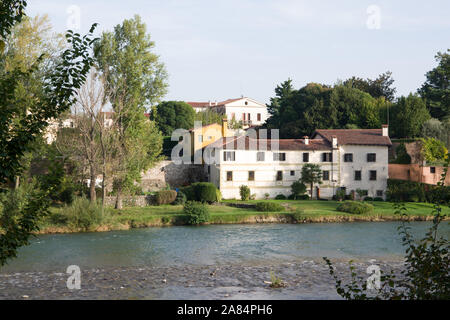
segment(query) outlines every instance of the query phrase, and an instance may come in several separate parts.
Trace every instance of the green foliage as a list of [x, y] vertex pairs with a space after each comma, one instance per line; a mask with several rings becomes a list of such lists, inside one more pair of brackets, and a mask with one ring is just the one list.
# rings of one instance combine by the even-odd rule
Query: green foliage
[[183, 212], [187, 217], [187, 224], [192, 225], [196, 225], [208, 222], [210, 217], [210, 214], [207, 205], [203, 203], [199, 202], [191, 201], [189, 201], [184, 205]]
[[438, 140], [443, 141], [446, 145], [447, 149], [450, 148], [450, 119], [444, 120], [442, 122], [435, 118], [431, 118], [423, 124], [422, 129], [422, 136], [426, 138], [434, 138]]
[[383, 201], [385, 200], [381, 197], [376, 197], [372, 199], [374, 200], [372, 201]]
[[80, 229], [84, 231], [89, 231], [93, 229], [93, 227], [98, 226], [102, 221], [102, 208], [96, 203], [91, 202], [88, 198], [82, 197], [77, 197], [72, 203], [72, 204], [64, 207], [64, 214], [67, 218], [66, 222], [69, 227], [74, 230]]
[[428, 138], [426, 139], [421, 139], [422, 143], [421, 156], [428, 162], [432, 162], [445, 161], [448, 151], [446, 147], [445, 146], [444, 142], [437, 140], [434, 138]]
[[285, 200], [287, 199], [285, 195], [281, 194], [277, 194], [279, 195], [276, 195], [274, 199], [277, 200]]
[[374, 208], [373, 205], [366, 203], [355, 201], [344, 201], [337, 206], [337, 210], [343, 212], [345, 212], [353, 214], [368, 214], [372, 212]]
[[242, 201], [246, 201], [249, 200], [251, 191], [249, 187], [245, 185], [241, 185], [239, 188], [240, 192], [240, 196]]
[[336, 190], [336, 200], [340, 201], [345, 200], [346, 193], [345, 189], [339, 188], [340, 189]]
[[195, 114], [195, 121], [201, 121], [202, 125], [205, 126], [211, 124], [216, 123], [220, 125], [222, 124], [222, 120], [225, 116], [209, 109], [206, 109], [208, 110], [197, 112]]
[[368, 196], [364, 198], [364, 201], [373, 201], [373, 197]]
[[172, 203], [175, 205], [184, 205], [186, 203], [187, 199], [186, 195], [181, 191], [178, 191], [174, 202]]
[[256, 210], [262, 212], [276, 212], [283, 211], [285, 210], [283, 206], [278, 203], [272, 202], [257, 202], [255, 206]]
[[392, 179], [388, 179], [387, 188], [387, 196], [390, 201], [413, 202], [429, 202], [433, 203], [438, 202], [442, 204], [450, 203], [450, 186], [446, 186], [438, 187], [433, 185], [429, 185], [417, 182], [401, 180]]
[[306, 190], [306, 185], [300, 181], [294, 181], [291, 186], [291, 190], [293, 197], [294, 200], [296, 200], [301, 196], [305, 194], [307, 189]]
[[269, 193], [265, 193], [264, 195], [264, 199], [267, 200], [269, 199], [270, 195]]
[[175, 129], [190, 129], [194, 127], [194, 123], [195, 113], [194, 109], [188, 104], [182, 101], [165, 101], [158, 104], [151, 114], [153, 120], [156, 122], [159, 129], [164, 135], [171, 135]]
[[221, 194], [214, 184], [206, 182], [198, 182], [192, 184], [189, 186], [182, 188], [182, 192], [186, 194], [187, 200], [192, 201], [197, 201], [210, 203], [217, 202], [221, 202]]
[[300, 181], [305, 184], [309, 184], [310, 186], [311, 197], [312, 199], [313, 191], [313, 187], [315, 183], [317, 183], [321, 184], [322, 182], [321, 177], [322, 179], [322, 171], [320, 165], [308, 163], [302, 166], [302, 168]]
[[290, 215], [294, 222], [298, 223], [303, 221], [304, 217], [304, 210], [300, 208], [296, 208], [295, 211], [290, 214]]
[[389, 101], [393, 101], [396, 89], [392, 87], [394, 81], [392, 78], [392, 72], [388, 71], [379, 75], [375, 80], [358, 78], [359, 77], [353, 77], [343, 82], [343, 84], [350, 87], [355, 88], [368, 93], [375, 98], [383, 98]]
[[168, 204], [170, 204], [174, 202], [177, 197], [177, 192], [173, 190], [162, 190], [158, 192], [157, 192], [155, 196], [155, 200], [157, 205]]
[[426, 81], [418, 91], [422, 97], [426, 100], [427, 107], [432, 117], [441, 120], [450, 117], [450, 49], [447, 49], [447, 52], [442, 53], [438, 52], [435, 58], [438, 63], [438, 65], [430, 71], [426, 73]]
[[394, 162], [394, 163], [399, 164], [410, 164], [411, 162], [411, 158], [409, 154], [408, 154], [404, 143], [401, 143], [396, 149], [396, 158]]
[[396, 103], [392, 106], [391, 111], [392, 116], [391, 119], [391, 127], [393, 131], [393, 136], [402, 138], [406, 137], [411, 138], [420, 136], [423, 124], [431, 118], [424, 101], [417, 95], [410, 94], [406, 97], [403, 96], [397, 99]]

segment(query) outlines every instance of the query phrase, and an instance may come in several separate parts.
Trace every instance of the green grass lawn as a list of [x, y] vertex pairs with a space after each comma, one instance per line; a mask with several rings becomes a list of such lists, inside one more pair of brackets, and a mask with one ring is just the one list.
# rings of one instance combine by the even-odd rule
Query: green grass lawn
[[[360, 220], [392, 220], [397, 219], [394, 210], [393, 203], [372, 201], [368, 202], [374, 206], [374, 211], [367, 214], [357, 215], [336, 211], [339, 202], [335, 201], [301, 200], [252, 200], [248, 201], [232, 200], [224, 200], [223, 203], [242, 203], [251, 204], [261, 201], [277, 202], [287, 208], [281, 212], [259, 212], [252, 208], [238, 208], [225, 205], [208, 205], [211, 217], [209, 223], [217, 224], [226, 223], [251, 223], [268, 221], [277, 222], [290, 222], [295, 214], [297, 221], [312, 222], [336, 222]], [[111, 208], [106, 209], [103, 221], [100, 226], [93, 227], [91, 231], [102, 231], [155, 226], [184, 225], [186, 218], [183, 213], [183, 207], [179, 205], [160, 205], [162, 206], [128, 207], [118, 210]], [[407, 213], [411, 218], [433, 216], [433, 205], [428, 203], [406, 203]], [[43, 233], [60, 232], [71, 232], [80, 230], [71, 230], [67, 226], [51, 223], [47, 217], [40, 226]], [[65, 208], [52, 208], [52, 214], [63, 213]], [[450, 207], [442, 207], [442, 213], [450, 216]]]

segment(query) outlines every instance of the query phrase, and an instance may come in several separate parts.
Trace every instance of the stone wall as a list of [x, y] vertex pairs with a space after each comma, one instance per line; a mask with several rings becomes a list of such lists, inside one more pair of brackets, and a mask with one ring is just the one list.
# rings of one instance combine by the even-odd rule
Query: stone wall
[[[122, 199], [123, 207], [133, 206], [142, 207], [147, 206], [151, 204], [151, 200], [150, 196], [146, 196], [144, 195], [142, 196], [123, 196]], [[110, 207], [114, 207], [115, 205], [116, 200], [116, 196], [107, 196], [105, 199], [105, 205]]]
[[154, 167], [150, 169], [142, 175], [141, 183], [140, 184], [144, 192], [157, 191], [163, 188], [168, 184], [173, 188], [184, 186], [199, 181], [207, 181], [207, 177], [203, 165], [185, 164], [177, 165], [169, 160], [163, 160]]

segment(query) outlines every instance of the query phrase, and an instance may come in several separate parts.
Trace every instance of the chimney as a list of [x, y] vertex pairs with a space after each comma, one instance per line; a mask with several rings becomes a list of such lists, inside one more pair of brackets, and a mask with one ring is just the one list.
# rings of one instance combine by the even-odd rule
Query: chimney
[[208, 101], [209, 106], [212, 106], [211, 100]]
[[215, 100], [215, 106], [217, 106], [217, 100]]
[[309, 145], [309, 137], [307, 136], [302, 137], [304, 138], [304, 141], [305, 145]]
[[333, 148], [337, 148], [338, 143], [337, 142], [337, 138], [334, 134], [332, 137], [332, 146]]
[[386, 137], [390, 136], [388, 134], [388, 126], [389, 125], [385, 124], [383, 125], [382, 126], [382, 136], [386, 136]]
[[228, 133], [227, 131], [228, 129], [228, 120], [226, 117], [222, 119], [222, 137], [226, 137]]

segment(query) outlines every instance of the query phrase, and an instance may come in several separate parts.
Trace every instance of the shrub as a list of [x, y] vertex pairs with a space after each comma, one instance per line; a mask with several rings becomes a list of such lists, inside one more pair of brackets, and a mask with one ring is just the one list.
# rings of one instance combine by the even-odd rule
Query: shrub
[[186, 195], [181, 191], [178, 191], [175, 199], [173, 203], [171, 204], [178, 205], [184, 205], [186, 203], [187, 199]]
[[309, 200], [309, 198], [310, 198], [308, 194], [303, 194], [305, 195], [302, 195], [298, 197], [297, 196], [297, 200]]
[[255, 207], [257, 211], [264, 212], [272, 212], [283, 211], [284, 209], [284, 207], [277, 203], [269, 202], [257, 202]]
[[203, 203], [193, 201], [189, 201], [187, 202], [186, 202], [183, 209], [183, 213], [187, 216], [187, 224], [191, 225], [195, 225], [204, 223], [209, 221], [210, 216], [209, 211], [207, 206]]
[[306, 193], [306, 185], [300, 181], [296, 181], [292, 183], [291, 187], [292, 195], [294, 200], [298, 198], [300, 196]]
[[275, 198], [275, 200], [286, 200], [286, 196], [282, 194], [278, 194]]
[[174, 202], [177, 196], [177, 192], [173, 190], [162, 190], [158, 192], [157, 192], [155, 196], [155, 200], [157, 205], [168, 204], [170, 204]]
[[241, 185], [239, 188], [240, 192], [240, 196], [242, 201], [246, 201], [249, 200], [250, 196], [250, 189], [249, 187], [245, 185]]
[[375, 201], [383, 201], [385, 200], [381, 197], [376, 197], [372, 200]]
[[345, 212], [353, 214], [363, 214], [372, 212], [374, 208], [373, 205], [366, 203], [354, 201], [344, 201], [344, 202], [338, 205], [337, 208], [338, 211]]
[[270, 194], [269, 193], [265, 193], [264, 195], [264, 199], [268, 200], [270, 196]]
[[71, 205], [63, 207], [64, 213], [67, 217], [67, 224], [70, 228], [75, 229], [81, 229], [85, 231], [89, 231], [96, 225], [100, 224], [102, 221], [102, 211], [100, 206], [96, 203], [91, 203], [87, 198], [82, 197], [75, 198]]
[[373, 201], [373, 198], [368, 196], [364, 198], [364, 201]]
[[197, 201], [211, 203], [220, 201], [219, 197], [219, 193], [217, 193], [217, 189], [218, 190], [214, 184], [206, 182], [196, 182], [198, 183], [194, 183], [190, 186], [193, 188], [193, 192], [195, 196], [194, 199], [190, 199], [187, 193], [188, 200], [193, 201], [191, 200]]
[[220, 190], [216, 188], [216, 200], [217, 202], [221, 202], [222, 198], [222, 195]]
[[180, 189], [183, 194], [185, 194], [188, 201], [195, 201], [196, 199], [194, 188], [191, 184], [190, 186], [187, 186]]
[[345, 189], [339, 188], [336, 192], [336, 200], [340, 201], [344, 200], [346, 196], [346, 192]]
[[304, 210], [300, 208], [297, 208], [294, 212], [290, 214], [290, 215], [294, 222], [301, 222], [303, 220]]

